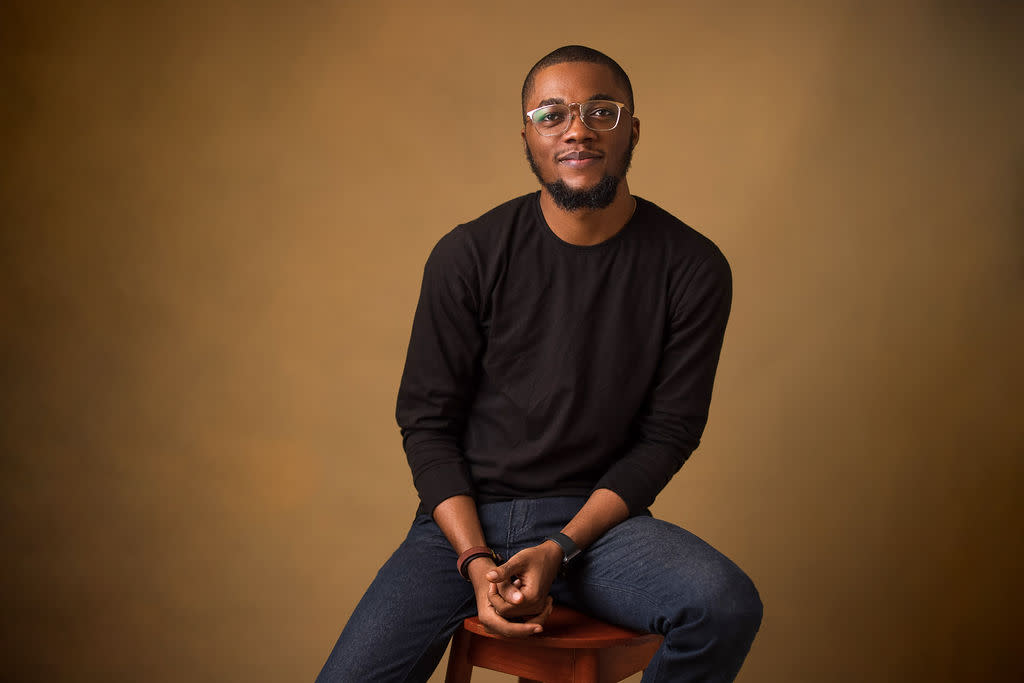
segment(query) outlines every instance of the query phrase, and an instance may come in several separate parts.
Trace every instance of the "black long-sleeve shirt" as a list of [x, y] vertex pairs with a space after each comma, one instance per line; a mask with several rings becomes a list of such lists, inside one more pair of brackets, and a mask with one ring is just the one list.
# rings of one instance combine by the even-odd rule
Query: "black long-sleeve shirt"
[[652, 203], [638, 198], [634, 216], [618, 234], [599, 245], [583, 247], [561, 241], [548, 227], [539, 206], [539, 192], [512, 200], [451, 231], [437, 243], [427, 262], [397, 403], [397, 418], [422, 509], [428, 512], [449, 496], [468, 493], [481, 501], [564, 495], [586, 495], [598, 488], [610, 488], [623, 498], [632, 514], [646, 509], [697, 446], [707, 419], [714, 377], [731, 304], [731, 274], [726, 259], [711, 241]]

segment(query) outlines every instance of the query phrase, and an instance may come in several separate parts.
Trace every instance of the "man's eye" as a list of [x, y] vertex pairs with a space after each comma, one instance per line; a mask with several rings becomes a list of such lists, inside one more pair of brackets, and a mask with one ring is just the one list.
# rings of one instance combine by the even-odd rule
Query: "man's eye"
[[601, 118], [605, 118], [614, 117], [615, 112], [607, 108], [601, 107], [589, 112], [589, 115], [594, 117]]
[[564, 118], [564, 115], [562, 113], [555, 111], [543, 113], [539, 118], [537, 122], [549, 124], [561, 122]]

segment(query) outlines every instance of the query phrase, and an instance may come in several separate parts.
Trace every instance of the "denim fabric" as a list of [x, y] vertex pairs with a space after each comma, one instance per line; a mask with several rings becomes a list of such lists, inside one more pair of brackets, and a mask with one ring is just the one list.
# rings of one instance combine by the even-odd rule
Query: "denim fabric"
[[[696, 536], [672, 524], [644, 515], [630, 518], [606, 533], [574, 561], [574, 566], [551, 587], [555, 601], [620, 625], [664, 635], [665, 640], [643, 676], [644, 683], [700, 681], [710, 683], [730, 681], [736, 676], [761, 623], [762, 605], [753, 583], [734, 563]], [[317, 679], [318, 683], [400, 683], [427, 680], [438, 664], [452, 634], [464, 618], [477, 613], [472, 588], [455, 570], [456, 554], [429, 515], [417, 515], [406, 539], [380, 571], [356, 608]], [[488, 544], [506, 558], [558, 531], [580, 510], [585, 497], [531, 499], [482, 504], [477, 507]]]

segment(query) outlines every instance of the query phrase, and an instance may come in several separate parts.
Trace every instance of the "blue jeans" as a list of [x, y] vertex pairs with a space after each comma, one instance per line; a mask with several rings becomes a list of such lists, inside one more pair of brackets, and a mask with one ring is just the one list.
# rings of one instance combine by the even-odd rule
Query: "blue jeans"
[[[663, 635], [665, 639], [643, 676], [644, 683], [697, 681], [710, 682], [731, 681], [738, 672], [760, 625], [763, 606], [751, 580], [731, 561], [702, 540], [675, 525], [645, 515], [633, 517], [616, 526], [578, 556], [569, 571], [555, 580], [550, 593], [555, 601], [613, 623]], [[440, 660], [450, 638], [463, 619], [477, 613], [472, 587], [455, 571], [456, 554], [430, 515], [417, 515], [405, 540], [381, 569], [353, 613], [317, 679], [318, 683], [426, 682]], [[525, 548], [541, 543], [546, 536], [559, 531], [582, 507], [585, 497], [522, 499], [477, 506], [487, 543], [506, 558]]]

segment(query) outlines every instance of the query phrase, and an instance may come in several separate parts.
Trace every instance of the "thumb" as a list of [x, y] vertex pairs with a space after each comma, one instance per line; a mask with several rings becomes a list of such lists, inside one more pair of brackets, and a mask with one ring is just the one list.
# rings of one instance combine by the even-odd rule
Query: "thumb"
[[514, 560], [510, 560], [504, 564], [496, 567], [486, 574], [486, 578], [490, 581], [496, 583], [504, 582], [511, 579], [517, 572], [516, 570], [517, 566]]

